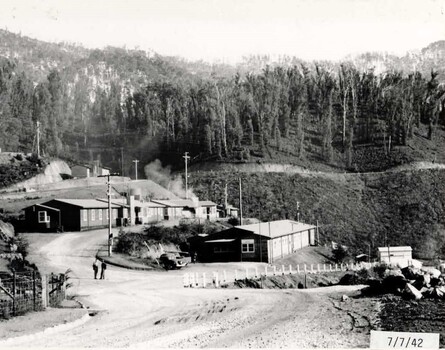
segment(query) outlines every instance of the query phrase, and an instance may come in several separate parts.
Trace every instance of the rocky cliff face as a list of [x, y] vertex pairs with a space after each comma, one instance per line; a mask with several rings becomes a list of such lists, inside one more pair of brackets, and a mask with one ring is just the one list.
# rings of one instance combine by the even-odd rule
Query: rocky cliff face
[[6, 192], [25, 191], [31, 191], [39, 189], [40, 186], [48, 184], [53, 183], [61, 182], [63, 180], [61, 174], [71, 175], [71, 170], [69, 166], [65, 162], [61, 160], [55, 159], [56, 160], [51, 160], [44, 170], [44, 172], [32, 178], [15, 184], [3, 190]]

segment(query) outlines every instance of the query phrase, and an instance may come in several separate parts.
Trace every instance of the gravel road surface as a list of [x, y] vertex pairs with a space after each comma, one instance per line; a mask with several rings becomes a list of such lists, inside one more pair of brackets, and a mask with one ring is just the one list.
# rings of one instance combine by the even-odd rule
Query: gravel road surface
[[[106, 280], [94, 280], [91, 266], [98, 249], [104, 249], [107, 235], [106, 229], [87, 232], [44, 235], [40, 234], [27, 234], [34, 253], [29, 257], [43, 272], [63, 272], [70, 268], [73, 286], [69, 291], [94, 314], [89, 320], [73, 328], [7, 342], [9, 347], [126, 347], [130, 348], [165, 347], [185, 348], [210, 347], [262, 348], [267, 347], [334, 347], [339, 348], [368, 347], [371, 320], [370, 315], [375, 314], [375, 301], [351, 298], [346, 302], [339, 302], [342, 294], [356, 295], [358, 287], [331, 287], [308, 290], [199, 289], [183, 288], [183, 271], [137, 271], [108, 266]], [[187, 268], [187, 272], [207, 272], [209, 276], [218, 265], [196, 265]]]

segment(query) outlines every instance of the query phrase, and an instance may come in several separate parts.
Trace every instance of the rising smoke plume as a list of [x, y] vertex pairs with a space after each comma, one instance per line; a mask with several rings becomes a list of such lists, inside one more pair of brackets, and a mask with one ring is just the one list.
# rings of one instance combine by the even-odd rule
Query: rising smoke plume
[[[158, 158], [156, 160], [148, 164], [144, 167], [144, 171], [147, 179], [151, 180], [160, 185], [181, 198], [186, 198], [185, 187], [181, 175], [173, 175], [171, 172], [171, 167], [167, 166], [163, 167], [161, 162]], [[196, 197], [191, 186], [188, 189], [188, 197], [191, 198]]]

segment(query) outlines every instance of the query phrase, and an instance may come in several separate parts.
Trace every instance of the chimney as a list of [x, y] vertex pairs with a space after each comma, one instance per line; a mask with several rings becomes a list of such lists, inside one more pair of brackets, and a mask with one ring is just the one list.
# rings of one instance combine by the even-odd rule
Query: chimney
[[135, 202], [135, 200], [134, 195], [131, 195], [127, 197], [127, 203], [129, 206], [129, 219], [130, 225], [134, 225], [136, 221]]

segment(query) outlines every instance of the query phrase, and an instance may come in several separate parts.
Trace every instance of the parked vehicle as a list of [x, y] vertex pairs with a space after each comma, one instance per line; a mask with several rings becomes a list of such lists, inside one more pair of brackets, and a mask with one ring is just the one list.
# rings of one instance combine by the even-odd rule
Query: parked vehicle
[[181, 252], [179, 251], [175, 252], [169, 251], [171, 252], [166, 252], [160, 256], [159, 260], [161, 265], [167, 270], [178, 269], [179, 269], [187, 265], [191, 262], [191, 258], [189, 253], [185, 252]]

